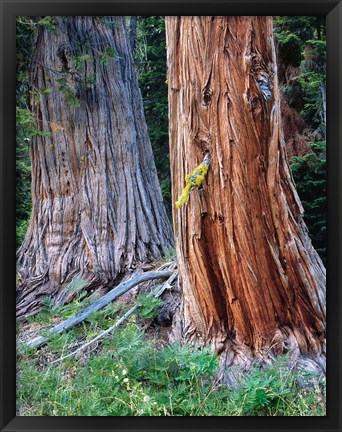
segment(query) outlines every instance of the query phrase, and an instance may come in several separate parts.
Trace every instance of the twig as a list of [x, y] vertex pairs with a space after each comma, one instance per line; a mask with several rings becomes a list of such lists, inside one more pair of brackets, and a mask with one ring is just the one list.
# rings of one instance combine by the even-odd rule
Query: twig
[[[175, 272], [167, 270], [158, 272], [153, 271], [144, 273], [136, 276], [127, 281], [120, 284], [89, 306], [78, 313], [74, 316], [60, 323], [47, 331], [47, 334], [59, 334], [64, 332], [79, 323], [83, 321], [92, 313], [101, 309], [111, 302], [137, 285], [148, 280], [159, 279], [170, 277]], [[43, 336], [38, 336], [24, 344], [31, 348], [40, 346], [44, 344], [48, 341], [48, 338]]]
[[85, 344], [84, 344], [77, 349], [71, 353], [58, 359], [57, 359], [50, 363], [50, 364], [54, 364], [61, 361], [73, 356], [95, 342], [109, 333], [117, 327], [126, 319], [137, 310], [140, 306], [139, 304], [138, 304], [133, 307], [127, 312], [113, 325], [93, 339]]
[[[142, 305], [137, 304], [128, 311], [113, 325], [103, 332], [101, 333], [90, 341], [82, 345], [74, 351], [67, 355], [53, 361], [49, 364], [54, 364], [75, 355], [106, 335], [111, 332], [116, 328], [131, 315]], [[155, 299], [156, 298], [160, 297], [166, 289], [170, 289], [171, 285], [178, 275], [178, 272], [176, 272], [170, 276], [170, 277], [160, 288], [154, 295]]]
[[164, 270], [166, 267], [169, 270], [173, 270], [176, 266], [176, 262], [174, 261], [169, 261], [171, 262], [167, 262], [163, 264], [155, 270], [157, 271]]
[[161, 296], [163, 294], [166, 289], [168, 289], [172, 288], [171, 284], [172, 284], [174, 280], [178, 277], [178, 272], [174, 272], [169, 278], [154, 295], [156, 298]]

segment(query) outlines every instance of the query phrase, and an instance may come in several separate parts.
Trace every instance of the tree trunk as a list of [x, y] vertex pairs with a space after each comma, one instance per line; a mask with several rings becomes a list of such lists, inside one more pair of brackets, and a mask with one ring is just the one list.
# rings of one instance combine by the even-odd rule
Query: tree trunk
[[280, 102], [282, 122], [283, 133], [286, 146], [286, 154], [290, 163], [293, 157], [302, 157], [314, 151], [308, 143], [317, 140], [317, 134], [314, 133], [309, 129], [297, 110], [289, 105], [286, 95], [280, 92]]
[[65, 287], [72, 281], [81, 279], [86, 289], [104, 288], [140, 263], [160, 258], [173, 244], [172, 233], [163, 204], [151, 147], [144, 118], [141, 95], [138, 87], [129, 40], [123, 17], [104, 18], [96, 17], [61, 17], [56, 19], [56, 30], [41, 27], [38, 33], [31, 77], [32, 87], [31, 108], [37, 119], [39, 130], [52, 134], [34, 137], [31, 148], [32, 172], [32, 212], [29, 229], [24, 242], [18, 253], [18, 271], [20, 279], [18, 290], [17, 312], [19, 316], [33, 313], [38, 309], [41, 298], [48, 294], [58, 303], [69, 301], [75, 294]]
[[183, 295], [181, 315], [174, 327], [174, 336], [193, 343], [210, 344], [220, 353], [223, 367], [236, 363], [249, 363], [256, 357], [265, 358], [289, 351], [294, 354], [315, 355], [324, 365], [325, 335], [325, 267], [312, 245], [302, 218], [303, 212], [288, 165], [281, 126], [280, 103], [271, 17], [166, 17], [168, 57], [169, 107], [172, 186], [173, 202], [177, 199], [185, 185], [185, 177], [194, 170], [209, 152], [211, 160], [203, 189], [193, 189], [186, 205], [174, 210], [173, 216], [178, 266]]
[[300, 114], [304, 107], [303, 94], [297, 90], [296, 98], [292, 102], [292, 106], [289, 105], [288, 98], [284, 91], [287, 87], [297, 86], [296, 79], [300, 74], [299, 61], [300, 63], [300, 54], [293, 56], [291, 48], [282, 49], [278, 45], [277, 66], [280, 100], [280, 104], [283, 133], [286, 145], [286, 153], [289, 161], [291, 162], [292, 157], [297, 156], [302, 157], [313, 151], [308, 143], [317, 140], [317, 135], [310, 130]]

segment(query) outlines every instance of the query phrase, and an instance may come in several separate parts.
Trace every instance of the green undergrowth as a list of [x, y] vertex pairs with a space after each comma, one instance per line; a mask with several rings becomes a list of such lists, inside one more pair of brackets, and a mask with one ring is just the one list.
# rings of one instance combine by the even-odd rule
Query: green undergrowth
[[[136, 317], [132, 316], [123, 326], [80, 353], [59, 363], [51, 364], [52, 361], [72, 351], [82, 344], [90, 340], [113, 324], [129, 307], [116, 303], [96, 313], [83, 323], [63, 334], [53, 336], [45, 347], [38, 349], [31, 349], [18, 353], [17, 394], [17, 415], [22, 416], [325, 416], [325, 380], [312, 375], [293, 371], [288, 366], [288, 356], [281, 356], [266, 368], [254, 367], [249, 374], [241, 372], [237, 388], [228, 388], [217, 383], [218, 361], [217, 354], [209, 349], [174, 343], [157, 347], [155, 340], [148, 339], [136, 322]], [[30, 325], [46, 325], [47, 321], [53, 319], [57, 311], [51, 308], [47, 299], [44, 310], [31, 321]], [[59, 316], [66, 317], [79, 308], [77, 301], [64, 308], [57, 308]], [[152, 315], [151, 306], [145, 298], [142, 309], [149, 312], [145, 314], [147, 326]], [[299, 374], [307, 383], [311, 380], [313, 384], [304, 389], [299, 387]], [[139, 318], [140, 325], [145, 316], [143, 312]], [[154, 304], [157, 312], [160, 303]]]

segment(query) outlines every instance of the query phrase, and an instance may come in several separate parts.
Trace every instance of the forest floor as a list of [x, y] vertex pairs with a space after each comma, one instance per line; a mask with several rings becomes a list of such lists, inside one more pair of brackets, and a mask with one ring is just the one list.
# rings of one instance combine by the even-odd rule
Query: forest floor
[[[326, 416], [326, 390], [325, 377], [303, 371], [295, 372], [290, 368], [287, 355], [279, 357], [267, 368], [254, 367], [248, 375], [242, 373], [239, 388], [229, 388], [217, 382], [216, 375], [218, 369], [217, 354], [209, 349], [200, 349], [175, 342], [169, 344], [168, 339], [172, 318], [172, 312], [179, 303], [180, 295], [176, 286], [164, 293], [161, 300], [155, 301], [145, 293], [154, 291], [159, 282], [152, 281], [132, 290], [100, 311], [92, 313], [84, 322], [61, 334], [50, 336], [48, 343], [39, 348], [24, 348], [23, 342], [31, 339], [39, 333], [44, 335], [44, 329], [74, 315], [91, 302], [91, 297], [82, 298], [82, 294], [71, 303], [62, 307], [53, 308], [47, 299], [41, 312], [17, 324], [17, 416]], [[57, 361], [107, 329], [137, 303], [137, 298], [145, 303], [119, 327], [99, 340], [65, 360]]]

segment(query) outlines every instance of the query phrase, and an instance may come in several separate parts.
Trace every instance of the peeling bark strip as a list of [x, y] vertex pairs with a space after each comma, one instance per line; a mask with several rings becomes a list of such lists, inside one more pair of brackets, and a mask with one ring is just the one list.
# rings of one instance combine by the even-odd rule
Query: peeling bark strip
[[178, 266], [183, 293], [182, 320], [173, 333], [189, 341], [212, 343], [218, 352], [225, 352], [226, 364], [243, 361], [248, 357], [278, 354], [286, 351], [321, 354], [324, 350], [325, 326], [325, 269], [309, 238], [302, 216], [303, 210], [296, 191], [286, 158], [281, 126], [280, 105], [271, 17], [166, 17], [168, 61], [170, 135], [173, 200], [177, 199], [186, 174], [202, 160], [204, 152], [208, 149], [212, 157], [205, 187], [201, 192], [191, 194], [188, 204], [173, 213]]
[[44, 295], [54, 296], [56, 304], [70, 301], [75, 294], [63, 288], [75, 278], [86, 280], [86, 289], [106, 287], [127, 270], [135, 267], [137, 263], [158, 259], [169, 250], [173, 243], [171, 228], [164, 208], [143, 111], [143, 107], [130, 48], [130, 42], [123, 17], [107, 17], [105, 21], [96, 17], [58, 17], [56, 30], [50, 31], [42, 26], [39, 30], [31, 77], [32, 91], [49, 88], [51, 93], [40, 94], [38, 104], [31, 100], [32, 109], [38, 121], [39, 130], [52, 132], [52, 136], [36, 136], [31, 145], [33, 206], [29, 229], [24, 242], [18, 253], [18, 269], [20, 280], [16, 313], [20, 316], [36, 312]]

